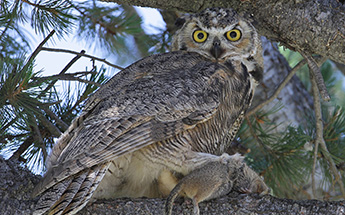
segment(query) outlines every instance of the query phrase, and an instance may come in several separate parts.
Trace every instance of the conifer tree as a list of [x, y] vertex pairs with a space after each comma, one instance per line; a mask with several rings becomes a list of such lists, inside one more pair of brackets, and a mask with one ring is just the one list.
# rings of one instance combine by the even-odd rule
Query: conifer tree
[[[161, 29], [159, 34], [149, 34], [142, 28], [142, 20], [133, 6], [109, 4], [94, 1], [81, 2], [66, 0], [43, 0], [39, 1], [21, 0], [1, 0], [0, 5], [0, 148], [2, 155], [14, 160], [18, 160], [35, 172], [44, 172], [44, 163], [54, 142], [68, 127], [71, 122], [82, 110], [84, 101], [108, 79], [107, 71], [114, 69], [118, 71], [121, 67], [100, 57], [90, 55], [81, 50], [65, 50], [47, 46], [47, 41], [61, 39], [69, 35], [73, 35], [94, 45], [93, 49], [100, 49], [108, 55], [115, 55], [118, 65], [129, 59], [133, 61], [151, 54], [168, 51], [173, 30], [169, 16], [174, 17], [175, 13], [161, 11], [167, 23], [167, 29]], [[245, 150], [247, 163], [264, 177], [276, 196], [298, 199], [303, 198], [327, 198], [332, 200], [345, 199], [345, 106], [343, 76], [337, 64], [329, 60], [321, 59], [317, 62], [323, 62], [321, 69], [327, 90], [332, 98], [330, 102], [319, 101], [319, 91], [316, 83], [312, 82], [307, 64], [311, 67], [312, 63], [304, 60], [300, 54], [286, 49], [280, 48], [292, 68], [314, 100], [313, 108], [305, 112], [305, 121], [297, 125], [286, 126], [282, 129], [276, 129], [281, 125], [269, 117], [281, 108], [283, 104], [278, 104], [269, 109], [263, 108], [267, 101], [262, 101], [248, 113], [234, 144]], [[38, 54], [48, 54], [52, 51], [75, 55], [60, 73], [48, 76], [35, 68], [35, 59]], [[70, 70], [71, 66], [81, 58], [88, 58], [95, 62], [101, 62], [102, 67], [95, 64], [81, 72]], [[33, 47], [24, 26], [30, 26], [37, 35], [45, 37], [38, 47]], [[57, 87], [62, 80], [66, 83], [62, 90]], [[306, 191], [310, 184], [312, 190], [308, 195]], [[72, 89], [72, 83], [77, 83]]]

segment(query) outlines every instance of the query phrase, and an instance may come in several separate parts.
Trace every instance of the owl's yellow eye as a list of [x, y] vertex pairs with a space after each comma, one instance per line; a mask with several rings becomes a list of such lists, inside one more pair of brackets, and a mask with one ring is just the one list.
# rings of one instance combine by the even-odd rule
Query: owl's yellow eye
[[194, 30], [193, 37], [194, 41], [198, 43], [202, 43], [202, 42], [206, 41], [206, 40], [208, 36], [206, 32], [201, 30], [196, 30], [195, 32]]
[[241, 37], [241, 31], [237, 29], [232, 29], [234, 30], [231, 30], [225, 33], [226, 38], [229, 40], [234, 42], [239, 40]]

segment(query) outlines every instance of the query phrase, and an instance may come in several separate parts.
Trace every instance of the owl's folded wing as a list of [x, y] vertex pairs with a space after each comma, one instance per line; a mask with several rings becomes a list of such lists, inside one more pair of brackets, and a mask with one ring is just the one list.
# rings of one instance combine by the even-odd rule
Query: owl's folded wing
[[34, 195], [38, 194], [70, 176], [95, 165], [105, 163], [127, 153], [132, 152], [156, 142], [165, 140], [179, 133], [192, 128], [199, 123], [210, 119], [218, 107], [223, 81], [213, 77], [218, 68], [218, 64], [207, 62], [199, 55], [195, 53], [172, 52], [148, 57], [132, 65], [115, 76], [94, 95], [90, 99], [83, 114], [73, 122], [69, 129], [60, 137], [57, 144], [53, 149], [47, 173], [43, 179], [35, 188]]

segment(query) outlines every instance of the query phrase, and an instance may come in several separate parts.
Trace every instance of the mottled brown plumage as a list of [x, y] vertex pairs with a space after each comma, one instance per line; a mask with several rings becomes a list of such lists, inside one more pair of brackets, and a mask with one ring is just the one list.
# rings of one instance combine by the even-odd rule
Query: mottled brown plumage
[[[208, 10], [196, 15], [185, 17], [181, 28], [176, 34], [173, 46], [176, 51], [147, 57], [131, 65], [116, 75], [90, 97], [83, 112], [60, 138], [54, 147], [48, 163], [47, 172], [42, 180], [35, 188], [34, 195], [43, 194], [37, 205], [35, 214], [47, 213], [52, 214], [73, 214], [84, 206], [91, 198], [136, 197], [144, 196], [151, 197], [165, 197], [175, 184], [179, 175], [185, 175], [205, 163], [219, 158], [215, 155], [221, 155], [238, 130], [244, 114], [250, 105], [256, 83], [255, 77], [260, 77], [254, 57], [259, 42], [255, 29], [231, 10], [218, 8], [210, 10], [220, 23], [232, 20], [224, 29], [223, 24], [218, 27], [216, 22], [202, 24], [200, 17], [208, 15]], [[232, 29], [238, 29], [242, 35], [237, 41], [231, 41], [223, 37]], [[193, 41], [193, 35], [197, 29], [207, 32], [207, 39], [202, 42]], [[196, 35], [194, 39], [199, 40], [203, 35]], [[232, 19], [228, 19], [227, 13], [231, 13]], [[164, 192], [163, 187], [168, 188]]]

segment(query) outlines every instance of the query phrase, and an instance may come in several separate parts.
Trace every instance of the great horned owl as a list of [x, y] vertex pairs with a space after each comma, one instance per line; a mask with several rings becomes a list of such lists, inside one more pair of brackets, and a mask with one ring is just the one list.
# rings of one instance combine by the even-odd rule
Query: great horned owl
[[84, 111], [58, 140], [51, 153], [46, 174], [34, 190], [33, 195], [43, 194], [37, 204], [35, 214], [74, 214], [83, 207], [92, 198], [137, 197], [165, 197], [177, 183], [177, 176], [186, 174], [205, 163], [218, 158], [214, 155], [221, 155], [236, 133], [251, 102], [256, 84], [262, 73], [254, 59], [259, 41], [255, 28], [231, 9], [211, 8], [194, 15], [185, 16], [177, 21], [181, 28], [177, 31], [173, 44], [173, 51], [168, 53], [153, 55], [138, 61], [117, 74], [88, 99]]

